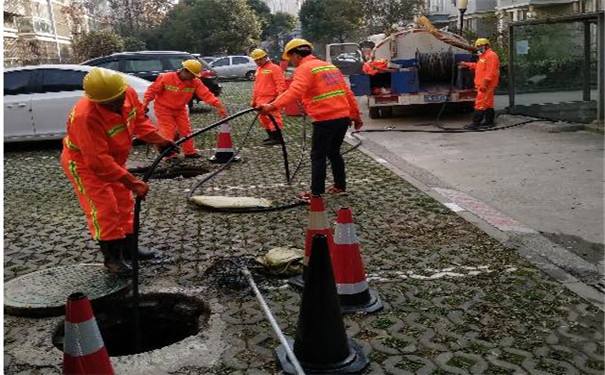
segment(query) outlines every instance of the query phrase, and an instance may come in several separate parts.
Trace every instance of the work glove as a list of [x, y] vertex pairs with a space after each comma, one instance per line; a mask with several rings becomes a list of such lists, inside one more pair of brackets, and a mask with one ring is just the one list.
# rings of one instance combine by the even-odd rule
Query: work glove
[[149, 185], [145, 182], [135, 177], [130, 173], [120, 178], [119, 182], [121, 182], [125, 187], [133, 192], [138, 198], [145, 199], [146, 196], [149, 190]]
[[265, 104], [257, 107], [255, 108], [258, 110], [263, 114], [266, 114], [271, 112], [275, 110], [275, 106], [271, 104]]
[[353, 123], [354, 129], [357, 130], [361, 129], [363, 125], [363, 121], [360, 119], [362, 118], [352, 119]]
[[224, 105], [221, 105], [217, 107], [217, 109], [218, 113], [221, 118], [224, 118], [228, 116], [228, 113]]

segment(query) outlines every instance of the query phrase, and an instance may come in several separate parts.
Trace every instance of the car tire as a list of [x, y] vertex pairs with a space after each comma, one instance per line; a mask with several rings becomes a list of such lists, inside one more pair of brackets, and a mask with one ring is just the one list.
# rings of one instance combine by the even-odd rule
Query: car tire
[[255, 77], [255, 73], [254, 71], [250, 71], [245, 74], [245, 77], [247, 80], [254, 81]]

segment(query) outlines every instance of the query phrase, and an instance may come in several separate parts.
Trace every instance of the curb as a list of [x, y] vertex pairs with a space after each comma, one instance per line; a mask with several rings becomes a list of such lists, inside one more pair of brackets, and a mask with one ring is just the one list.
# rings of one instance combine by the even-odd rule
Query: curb
[[[520, 230], [515, 232], [504, 232], [477, 215], [457, 205], [439, 191], [446, 191], [452, 188], [422, 168], [417, 167], [402, 159], [382, 146], [364, 137], [358, 137], [364, 142], [358, 149], [415, 187], [439, 202], [458, 215], [507, 247], [516, 249], [519, 255], [526, 259], [533, 265], [559, 282], [575, 294], [601, 310], [605, 312], [605, 290], [600, 290], [580, 280], [566, 270], [572, 270], [581, 275], [587, 275], [596, 283], [603, 279], [603, 274], [598, 266], [592, 265], [576, 255], [551, 241], [535, 230], [521, 225]], [[556, 259], [552, 259], [539, 249], [551, 248], [555, 250]], [[577, 268], [569, 267], [564, 260], [571, 259], [581, 266]], [[355, 144], [356, 140], [347, 134], [345, 141], [351, 144]], [[411, 174], [422, 176], [416, 177]]]

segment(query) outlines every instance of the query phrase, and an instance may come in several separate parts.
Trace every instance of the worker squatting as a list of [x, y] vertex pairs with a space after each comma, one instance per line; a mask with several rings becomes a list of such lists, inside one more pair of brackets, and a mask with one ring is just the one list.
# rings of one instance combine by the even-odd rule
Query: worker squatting
[[[182, 68], [174, 72], [161, 74], [147, 90], [142, 104], [135, 91], [129, 87], [121, 74], [95, 67], [84, 78], [83, 85], [85, 94], [74, 107], [67, 119], [67, 134], [63, 140], [61, 164], [74, 189], [86, 217], [90, 234], [99, 244], [107, 271], [123, 276], [133, 273], [128, 259], [136, 250], [140, 260], [156, 257], [155, 253], [136, 246], [133, 234], [133, 195], [143, 199], [149, 191], [148, 184], [129, 173], [125, 165], [131, 149], [133, 137], [157, 146], [159, 153], [170, 147], [176, 151], [167, 157], [176, 157], [179, 151], [174, 142], [179, 137], [191, 135], [191, 126], [186, 106], [194, 95], [216, 108], [221, 118], [228, 115], [223, 103], [210, 92], [199, 79], [202, 71], [201, 63], [195, 59], [182, 62]], [[304, 39], [293, 39], [285, 45], [282, 60], [291, 62], [296, 68], [291, 85], [287, 89], [282, 69], [269, 60], [265, 51], [256, 48], [250, 55], [258, 65], [251, 103], [260, 113], [259, 118], [268, 135], [263, 144], [270, 145], [282, 142], [279, 130], [283, 128], [281, 109], [300, 100], [313, 124], [311, 155], [311, 190], [299, 193], [299, 198], [308, 202], [311, 197], [326, 193], [325, 183], [327, 159], [331, 162], [334, 184], [326, 190], [331, 194], [347, 193], [345, 163], [340, 151], [347, 129], [352, 125], [357, 131], [363, 124], [356, 100], [338, 67], [314, 57], [312, 44]], [[478, 64], [468, 66], [475, 69], [482, 78], [474, 81], [482, 95], [478, 96], [476, 110], [489, 116], [489, 109], [493, 109], [493, 89], [498, 81], [493, 76], [492, 55], [483, 52]], [[194, 158], [200, 156], [191, 140], [184, 143], [182, 149], [184, 157]], [[158, 125], [157, 129], [147, 116], [148, 106], [153, 100]]]

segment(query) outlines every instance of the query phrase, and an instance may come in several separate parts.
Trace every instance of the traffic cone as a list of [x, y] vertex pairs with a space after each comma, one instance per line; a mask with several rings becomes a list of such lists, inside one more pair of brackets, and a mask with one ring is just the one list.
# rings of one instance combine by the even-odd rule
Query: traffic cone
[[329, 248], [331, 248], [333, 243], [333, 236], [332, 231], [329, 226], [325, 210], [325, 204], [323, 198], [320, 196], [312, 196], [309, 207], [309, 216], [308, 227], [306, 231], [305, 244], [305, 254], [303, 264], [303, 274], [290, 278], [288, 282], [291, 285], [299, 288], [303, 288], [306, 271], [309, 260], [312, 250], [312, 242], [314, 234], [323, 234], [327, 236], [328, 240]]
[[[218, 135], [217, 136], [217, 146], [215, 150], [215, 154], [208, 160], [214, 163], [219, 163], [223, 164], [228, 162], [232, 158], [234, 154], [232, 138], [231, 139], [230, 125], [227, 123], [225, 123], [220, 126]], [[238, 161], [241, 159], [237, 156], [231, 161]]]
[[82, 293], [74, 293], [69, 296], [66, 307], [64, 346], [63, 374], [75, 375], [86, 374], [113, 375], [114, 373], [110, 360], [94, 316], [90, 302], [86, 296]]
[[382, 309], [383, 305], [378, 294], [375, 290], [369, 288], [360, 251], [360, 245], [353, 222], [352, 213], [351, 209], [347, 208], [340, 208], [337, 213], [337, 221], [334, 236], [334, 243], [331, 253], [335, 280], [340, 303], [343, 313], [349, 313], [362, 312], [371, 313]]
[[[308, 373], [348, 374], [361, 372], [368, 366], [369, 362], [360, 345], [351, 339], [347, 337], [340, 307], [329, 254], [329, 241], [327, 236], [318, 234], [313, 237], [313, 250], [311, 254], [299, 313], [296, 336], [293, 345], [293, 352], [303, 368]], [[278, 360], [283, 371], [288, 374], [296, 374], [295, 369], [286, 355], [285, 348], [281, 345], [275, 350]]]

